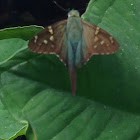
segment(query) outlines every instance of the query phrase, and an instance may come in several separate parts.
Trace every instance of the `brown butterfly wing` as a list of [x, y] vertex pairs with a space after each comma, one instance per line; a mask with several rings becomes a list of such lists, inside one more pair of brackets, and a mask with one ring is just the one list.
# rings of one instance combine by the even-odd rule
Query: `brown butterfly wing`
[[109, 33], [97, 26], [90, 23], [86, 21], [82, 20], [83, 26], [83, 31], [86, 44], [85, 55], [85, 62], [87, 62], [90, 57], [95, 54], [110, 54], [115, 52], [119, 49], [119, 45], [115, 38], [110, 35]]
[[40, 32], [36, 35], [29, 41], [28, 48], [35, 52], [42, 53], [56, 53], [60, 58], [61, 59], [64, 61], [65, 61], [64, 58], [64, 54], [65, 48], [63, 46], [65, 34], [65, 30], [67, 22], [67, 20], [62, 20], [64, 21], [61, 21], [47, 27]]

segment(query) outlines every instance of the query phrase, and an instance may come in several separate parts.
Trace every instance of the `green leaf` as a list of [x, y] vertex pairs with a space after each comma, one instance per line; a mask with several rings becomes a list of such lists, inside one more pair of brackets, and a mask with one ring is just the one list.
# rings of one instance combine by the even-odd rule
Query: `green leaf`
[[[1, 119], [3, 124], [0, 127], [0, 140], [12, 139], [21, 134], [26, 134], [28, 140], [64, 140], [94, 140], [92, 139], [101, 140], [140, 140], [140, 118], [139, 114], [140, 102], [140, 88], [139, 84], [140, 80], [140, 67], [139, 63], [140, 57], [140, 31], [140, 24], [139, 0], [128, 0], [124, 1], [120, 0], [110, 0], [106, 1], [102, 0], [92, 0], [89, 4], [87, 10], [82, 18], [100, 26], [102, 28], [106, 30], [116, 38], [120, 45], [120, 49], [116, 54], [105, 56], [93, 56], [89, 62], [80, 69], [77, 70], [78, 78], [77, 96], [73, 97], [71, 94], [70, 82], [67, 68], [62, 63], [55, 55], [47, 54], [36, 54], [26, 49], [22, 49], [27, 45], [27, 41], [22, 40], [25, 32], [21, 32], [22, 35], [22, 39], [11, 39], [11, 42], [8, 47], [6, 40], [2, 40], [3, 44], [0, 43], [1, 54], [6, 54], [1, 57], [0, 74], [1, 72], [0, 83], [0, 96], [2, 101], [0, 111], [1, 113], [3, 110], [8, 113], [2, 116], [0, 112], [0, 121]], [[12, 128], [4, 131], [4, 126], [9, 126], [11, 124]], [[6, 51], [11, 49], [9, 46], [14, 46], [14, 51]], [[19, 48], [13, 42], [19, 42]], [[13, 31], [19, 33], [19, 29], [18, 28]], [[9, 121], [7, 125], [5, 120]], [[34, 35], [34, 30], [31, 35]]]
[[20, 38], [26, 40], [28, 40], [32, 38], [33, 36], [34, 35], [38, 33], [42, 28], [43, 30], [43, 27], [34, 25], [32, 25], [30, 26], [18, 27], [8, 28], [1, 30], [0, 31], [0, 40], [4, 39], [15, 38]]

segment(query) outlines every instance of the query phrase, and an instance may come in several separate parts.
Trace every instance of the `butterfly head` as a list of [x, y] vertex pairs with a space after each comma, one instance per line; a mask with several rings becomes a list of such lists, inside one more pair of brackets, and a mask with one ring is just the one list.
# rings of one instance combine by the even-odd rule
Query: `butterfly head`
[[68, 13], [68, 17], [79, 17], [80, 15], [78, 11], [76, 10], [72, 10]]

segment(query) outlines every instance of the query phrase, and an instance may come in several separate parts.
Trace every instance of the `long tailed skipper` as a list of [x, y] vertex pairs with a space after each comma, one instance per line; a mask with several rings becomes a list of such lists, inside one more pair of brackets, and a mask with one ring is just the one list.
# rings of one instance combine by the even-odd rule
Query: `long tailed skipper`
[[82, 63], [86, 63], [92, 55], [99, 54], [111, 54], [115, 52], [119, 49], [119, 45], [117, 41], [108, 33], [104, 30], [99, 27], [81, 19], [77, 10], [71, 10], [68, 14], [68, 18], [69, 19], [60, 21], [54, 24], [49, 26], [44, 29], [30, 40], [28, 46], [32, 51], [40, 53], [54, 53], [58, 55], [59, 57], [68, 68], [71, 82], [72, 91], [73, 95], [75, 95], [76, 89], [76, 68], [80, 68]]

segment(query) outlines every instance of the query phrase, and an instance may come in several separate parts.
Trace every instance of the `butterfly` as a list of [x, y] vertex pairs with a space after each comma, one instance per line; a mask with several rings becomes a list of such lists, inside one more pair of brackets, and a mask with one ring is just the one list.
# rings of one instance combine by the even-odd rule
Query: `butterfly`
[[92, 24], [91, 23], [81, 19], [78, 11], [76, 10], [71, 10], [68, 14], [68, 18], [67, 20], [63, 20], [53, 24], [47, 27], [40, 32], [31, 39], [28, 44], [28, 48], [35, 52], [42, 53], [55, 53], [62, 61], [68, 68], [70, 77], [72, 92], [74, 96], [76, 92], [76, 68], [80, 68], [82, 63], [86, 63], [92, 55], [101, 54], [111, 54], [115, 52], [119, 49], [119, 45], [115, 38], [108, 33], [104, 30], [97, 26]]

